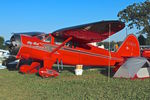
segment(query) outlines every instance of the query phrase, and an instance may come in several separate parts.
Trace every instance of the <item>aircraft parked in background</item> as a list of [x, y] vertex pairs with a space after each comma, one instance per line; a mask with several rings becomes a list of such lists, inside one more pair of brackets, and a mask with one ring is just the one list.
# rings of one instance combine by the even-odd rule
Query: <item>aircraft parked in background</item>
[[5, 69], [7, 67], [2, 65], [3, 61], [9, 58], [9, 51], [8, 50], [4, 50], [0, 49], [0, 69]]

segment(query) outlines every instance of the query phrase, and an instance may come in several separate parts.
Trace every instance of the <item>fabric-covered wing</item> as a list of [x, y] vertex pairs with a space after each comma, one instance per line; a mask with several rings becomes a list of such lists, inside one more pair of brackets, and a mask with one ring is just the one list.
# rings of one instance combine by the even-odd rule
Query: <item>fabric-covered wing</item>
[[111, 32], [110, 35], [112, 35], [117, 32], [124, 28], [125, 26], [125, 24], [123, 22], [114, 20], [115, 21], [103, 21], [92, 23], [81, 25], [76, 26], [72, 27], [70, 27], [58, 30], [53, 32], [52, 34], [55, 38], [66, 39], [70, 37], [72, 37], [72, 41], [78, 42], [82, 43], [82, 42], [84, 43], [99, 42], [104, 40], [108, 38], [109, 36], [109, 31]]

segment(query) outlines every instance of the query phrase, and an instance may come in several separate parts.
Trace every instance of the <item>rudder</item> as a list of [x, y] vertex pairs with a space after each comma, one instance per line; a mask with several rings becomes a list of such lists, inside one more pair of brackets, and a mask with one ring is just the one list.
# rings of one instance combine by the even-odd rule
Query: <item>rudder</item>
[[129, 35], [128, 36], [122, 44], [117, 51], [117, 54], [122, 57], [136, 57], [140, 56], [140, 46], [138, 40], [135, 35], [131, 34]]

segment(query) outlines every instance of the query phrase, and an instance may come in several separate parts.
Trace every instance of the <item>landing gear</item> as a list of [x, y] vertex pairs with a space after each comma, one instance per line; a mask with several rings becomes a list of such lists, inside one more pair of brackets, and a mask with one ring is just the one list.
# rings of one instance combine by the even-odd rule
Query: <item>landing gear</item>
[[[40, 73], [38, 74], [42, 77], [48, 78], [49, 77], [55, 77], [59, 75], [60, 74], [56, 71], [52, 69], [52, 65], [54, 64], [56, 60], [53, 60], [48, 59], [44, 60], [43, 64], [39, 63], [41, 62], [32, 62], [31, 65], [24, 65], [20, 66], [20, 72], [22, 73], [29, 74]], [[42, 69], [41, 66], [41, 65], [43, 65]]]
[[48, 78], [49, 77], [55, 77], [59, 75], [60, 74], [56, 71], [52, 69], [53, 64], [57, 61], [55, 60], [49, 59], [45, 59], [43, 63], [43, 67], [39, 69], [39, 75], [42, 77]]
[[[63, 69], [63, 61], [61, 59], [59, 63], [59, 61], [57, 58], [57, 66], [58, 72], [61, 72]], [[60, 68], [61, 66], [61, 70]]]
[[39, 71], [39, 75], [42, 77], [46, 78], [51, 77], [55, 77], [59, 75], [60, 74], [56, 71], [51, 69], [43, 68], [41, 68]]
[[38, 62], [32, 62], [32, 64], [30, 65], [22, 65], [20, 68], [20, 72], [23, 73], [30, 74], [37, 73], [39, 68], [40, 68], [40, 63]]

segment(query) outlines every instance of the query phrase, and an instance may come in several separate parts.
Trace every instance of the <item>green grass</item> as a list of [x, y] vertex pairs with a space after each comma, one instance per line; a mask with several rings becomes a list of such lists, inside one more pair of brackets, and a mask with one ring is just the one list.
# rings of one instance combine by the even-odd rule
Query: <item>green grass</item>
[[0, 70], [0, 100], [101, 100], [105, 99], [116, 100], [116, 99], [120, 100], [124, 99], [125, 100], [131, 99], [129, 100], [149, 100], [150, 96], [150, 79], [140, 80], [121, 79], [111, 78], [110, 78], [108, 82], [108, 77], [102, 74], [101, 75], [99, 70], [85, 70], [82, 76], [76, 76], [72, 73], [66, 70], [61, 73], [59, 77], [53, 78], [44, 78], [44, 79], [36, 75], [27, 75], [21, 74], [16, 71], [9, 71], [6, 69], [4, 70]]

